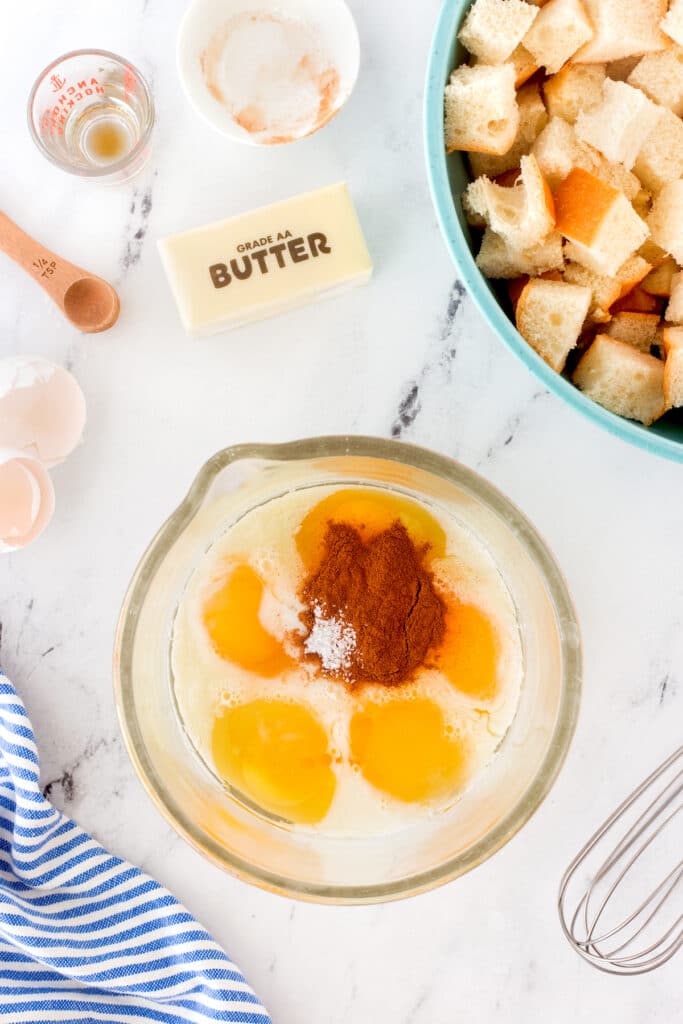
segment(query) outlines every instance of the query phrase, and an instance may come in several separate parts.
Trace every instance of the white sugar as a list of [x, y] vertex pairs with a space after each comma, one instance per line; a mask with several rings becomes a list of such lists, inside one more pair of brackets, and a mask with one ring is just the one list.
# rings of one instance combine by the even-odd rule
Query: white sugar
[[350, 663], [350, 657], [356, 646], [356, 635], [355, 630], [341, 619], [334, 617], [326, 618], [323, 614], [322, 609], [317, 604], [313, 606], [314, 624], [304, 643], [306, 653], [316, 655], [320, 658], [323, 668], [328, 671], [337, 671], [347, 668]]

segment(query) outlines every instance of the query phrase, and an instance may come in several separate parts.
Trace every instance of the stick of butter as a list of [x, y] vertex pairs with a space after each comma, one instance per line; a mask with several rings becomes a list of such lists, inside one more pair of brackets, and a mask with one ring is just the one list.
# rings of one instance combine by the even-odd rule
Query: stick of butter
[[372, 264], [354, 207], [346, 185], [339, 183], [212, 224], [161, 239], [158, 243], [161, 257], [185, 328], [190, 334], [208, 334], [273, 315], [366, 281], [372, 273]]

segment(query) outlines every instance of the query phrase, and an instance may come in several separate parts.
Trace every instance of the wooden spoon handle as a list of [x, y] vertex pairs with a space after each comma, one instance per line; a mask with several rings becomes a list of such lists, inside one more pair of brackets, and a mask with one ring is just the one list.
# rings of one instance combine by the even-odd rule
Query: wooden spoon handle
[[66, 289], [77, 279], [88, 276], [87, 272], [70, 263], [43, 246], [20, 228], [0, 210], [0, 248], [36, 280], [57, 304], [61, 307]]

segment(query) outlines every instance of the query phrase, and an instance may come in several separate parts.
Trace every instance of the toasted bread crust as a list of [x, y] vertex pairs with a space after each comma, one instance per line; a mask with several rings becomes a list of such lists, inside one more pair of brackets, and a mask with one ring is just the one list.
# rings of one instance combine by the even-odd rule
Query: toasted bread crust
[[643, 290], [655, 296], [668, 298], [671, 294], [671, 288], [673, 276], [677, 269], [677, 265], [673, 259], [670, 258], [658, 267], [650, 271], [642, 281], [642, 286]]
[[575, 168], [559, 186], [555, 193], [556, 225], [559, 232], [572, 240], [588, 246], [595, 240], [607, 213], [620, 194], [618, 190], [581, 168]]
[[[577, 365], [571, 378], [579, 388], [604, 407], [618, 415], [637, 420], [647, 426], [663, 415], [667, 408], [663, 388], [664, 364], [655, 357], [640, 351], [627, 343], [603, 334], [598, 334]], [[619, 381], [614, 381], [618, 366]]]

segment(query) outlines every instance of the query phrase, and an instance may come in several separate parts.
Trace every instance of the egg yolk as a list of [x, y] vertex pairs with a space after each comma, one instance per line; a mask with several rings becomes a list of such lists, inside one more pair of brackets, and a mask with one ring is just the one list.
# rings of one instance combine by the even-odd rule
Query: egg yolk
[[225, 708], [214, 724], [212, 740], [213, 760], [220, 776], [240, 790], [263, 809], [293, 822], [302, 823], [317, 823], [327, 814], [335, 791], [336, 781], [332, 766], [326, 731], [316, 717], [301, 704], [274, 699], [259, 699], [246, 704]]
[[411, 500], [384, 492], [361, 488], [349, 488], [336, 491], [319, 502], [305, 516], [295, 536], [297, 548], [305, 567], [310, 570], [315, 569], [320, 561], [323, 540], [327, 524], [331, 521], [348, 523], [358, 531], [365, 542], [390, 527], [397, 519], [401, 521], [417, 547], [429, 544], [429, 557], [443, 557], [446, 549], [446, 537], [443, 529], [432, 515], [424, 508]]
[[221, 584], [207, 599], [203, 608], [203, 621], [215, 651], [220, 657], [269, 679], [280, 674], [290, 666], [291, 662], [280, 641], [267, 632], [259, 620], [259, 613], [264, 591], [264, 584], [257, 572], [248, 564], [238, 564]]
[[475, 605], [453, 602], [448, 608], [446, 615], [446, 633], [438, 658], [439, 669], [458, 690], [472, 698], [489, 701], [496, 697], [498, 678], [497, 664], [498, 658], [498, 644], [492, 621]]
[[378, 789], [404, 802], [425, 802], [457, 790], [465, 781], [467, 762], [465, 746], [459, 738], [448, 734], [443, 714], [437, 704], [426, 698], [398, 698], [379, 703], [368, 703], [353, 715], [350, 726], [351, 757], [365, 778]]

